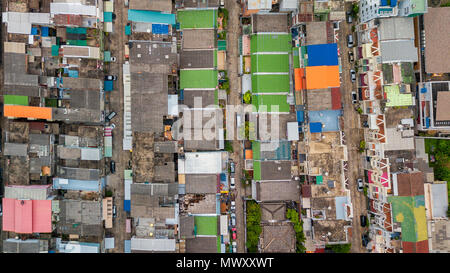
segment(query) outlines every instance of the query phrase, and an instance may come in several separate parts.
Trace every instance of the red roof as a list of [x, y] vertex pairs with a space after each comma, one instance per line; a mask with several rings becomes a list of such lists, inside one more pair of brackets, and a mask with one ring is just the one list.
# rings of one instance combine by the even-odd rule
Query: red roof
[[314, 253], [325, 253], [325, 248], [319, 248], [315, 250]]
[[7, 198], [3, 198], [3, 230], [18, 233], [48, 233], [52, 232], [52, 226], [51, 222], [52, 210], [51, 200], [20, 200]]
[[335, 110], [340, 110], [342, 107], [341, 102], [341, 95], [340, 88], [331, 88], [332, 102], [332, 109]]
[[428, 240], [422, 240], [424, 241], [414, 242], [402, 242], [403, 252], [404, 253], [429, 253], [428, 242]]

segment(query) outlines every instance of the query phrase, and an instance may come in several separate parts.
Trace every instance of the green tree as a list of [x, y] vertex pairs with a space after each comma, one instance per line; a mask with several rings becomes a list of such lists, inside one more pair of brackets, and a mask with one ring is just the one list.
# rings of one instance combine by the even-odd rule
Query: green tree
[[252, 253], [256, 253], [258, 249], [258, 244], [260, 235], [262, 230], [260, 224], [261, 218], [261, 214], [260, 205], [254, 201], [247, 201], [246, 207], [247, 217], [247, 240], [246, 245], [248, 249], [248, 252]]
[[349, 253], [351, 249], [351, 244], [338, 244], [336, 245], [326, 245], [326, 248], [331, 249], [333, 252], [338, 253]]
[[243, 100], [244, 98], [244, 103], [247, 104], [251, 104], [252, 98], [252, 96], [250, 90], [248, 90], [244, 95]]

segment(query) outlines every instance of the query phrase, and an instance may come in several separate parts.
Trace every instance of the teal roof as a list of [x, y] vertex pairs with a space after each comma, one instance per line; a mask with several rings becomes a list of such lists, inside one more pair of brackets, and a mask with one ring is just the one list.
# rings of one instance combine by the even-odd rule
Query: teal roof
[[112, 12], [104, 12], [104, 22], [112, 22], [113, 18], [112, 19], [113, 15], [112, 17]]
[[175, 14], [167, 14], [159, 12], [154, 11], [140, 10], [130, 10], [132, 9], [128, 10], [128, 19], [129, 21], [138, 22], [153, 23], [162, 24], [166, 24], [175, 25], [176, 22], [175, 18]]

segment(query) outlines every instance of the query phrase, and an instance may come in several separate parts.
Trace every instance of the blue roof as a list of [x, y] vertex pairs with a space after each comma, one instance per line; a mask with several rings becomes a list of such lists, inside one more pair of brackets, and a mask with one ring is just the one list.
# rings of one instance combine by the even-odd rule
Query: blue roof
[[380, 2], [380, 6], [387, 6], [388, 4], [387, 5], [388, 1], [389, 0], [381, 0]]
[[128, 9], [128, 21], [139, 22], [153, 23], [160, 24], [168, 24], [173, 25], [176, 23], [175, 14], [167, 14], [159, 12], [154, 11], [140, 10], [134, 10], [130, 9], [129, 11]]
[[152, 33], [155, 34], [168, 34], [169, 32], [169, 28], [167, 24], [152, 24]]
[[131, 253], [131, 240], [124, 240], [124, 253]]
[[83, 180], [67, 179], [68, 184], [62, 184], [61, 181], [62, 178], [53, 178], [53, 188], [56, 189], [71, 190], [92, 191], [98, 192], [102, 190], [103, 186], [103, 184], [101, 180]]
[[41, 27], [41, 36], [44, 37], [48, 37], [49, 35], [49, 28], [47, 27]]
[[124, 211], [126, 211], [130, 212], [131, 210], [131, 201], [129, 200], [124, 200]]
[[397, 5], [397, 0], [391, 0], [390, 3], [391, 1], [390, 7], [396, 7]]
[[310, 123], [310, 132], [313, 133], [321, 133], [322, 131], [322, 123], [318, 122], [314, 122]]
[[112, 22], [113, 20], [112, 12], [104, 12], [104, 22]]
[[342, 110], [323, 110], [321, 111], [309, 111], [308, 114], [308, 118], [310, 123], [319, 123], [323, 124], [323, 126], [322, 130], [325, 132], [332, 132], [339, 131], [339, 118], [342, 114]]
[[307, 46], [308, 62], [308, 66], [335, 66], [339, 65], [338, 60], [337, 43], [333, 43], [331, 44], [327, 44], [311, 45]]
[[304, 122], [304, 111], [297, 111], [297, 119], [298, 123], [300, 123]]
[[37, 35], [38, 33], [38, 29], [36, 27], [32, 27], [31, 30], [31, 35]]
[[105, 81], [104, 82], [104, 91], [112, 91], [113, 89], [113, 81], [109, 81], [107, 80]]
[[68, 75], [69, 77], [78, 78], [79, 76], [78, 71], [74, 70], [68, 70]]

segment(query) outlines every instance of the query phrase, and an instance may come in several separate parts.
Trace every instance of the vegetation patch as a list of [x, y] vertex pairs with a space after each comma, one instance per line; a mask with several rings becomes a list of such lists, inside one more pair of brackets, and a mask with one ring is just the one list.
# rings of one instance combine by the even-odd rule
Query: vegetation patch
[[246, 218], [247, 224], [247, 240], [246, 245], [249, 253], [258, 253], [258, 244], [260, 235], [262, 231], [261, 224], [260, 226], [261, 220], [261, 212], [260, 205], [254, 201], [247, 201], [246, 207], [247, 219]]
[[305, 253], [306, 249], [304, 245], [305, 240], [305, 236], [303, 230], [303, 222], [299, 218], [298, 212], [294, 209], [287, 209], [286, 216], [294, 225], [294, 230], [296, 234], [296, 252], [299, 253]]

